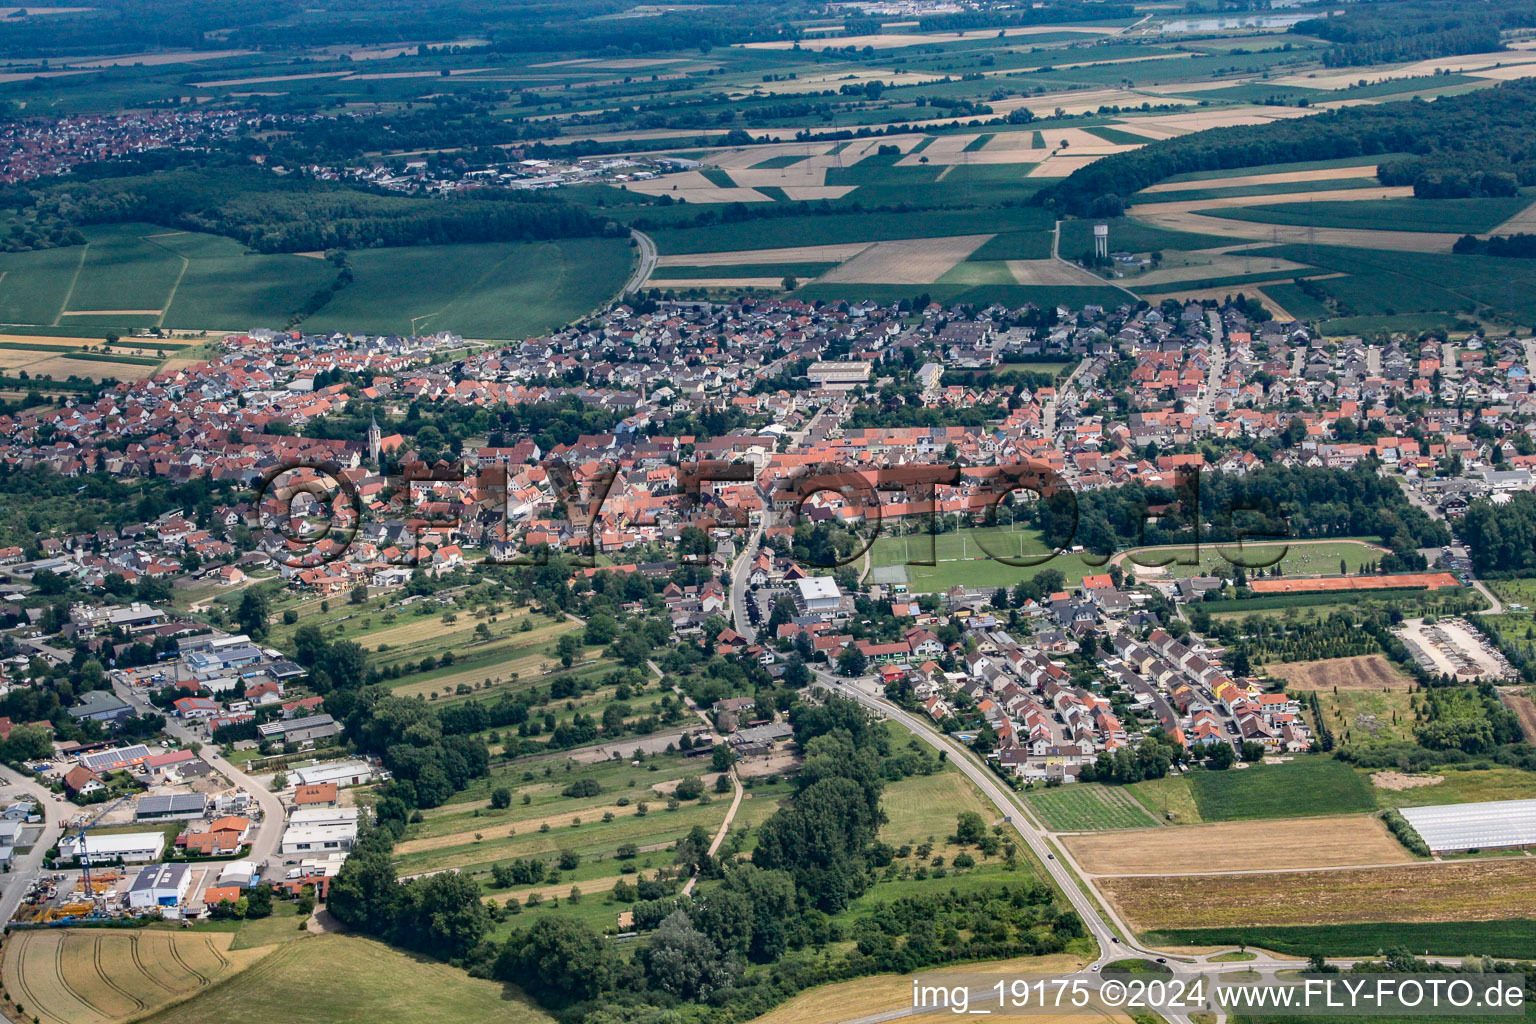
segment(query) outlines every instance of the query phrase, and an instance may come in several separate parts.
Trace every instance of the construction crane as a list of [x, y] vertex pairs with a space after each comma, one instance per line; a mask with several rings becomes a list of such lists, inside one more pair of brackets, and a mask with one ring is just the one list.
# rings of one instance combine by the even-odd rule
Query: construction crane
[[86, 900], [94, 900], [94, 889], [92, 885], [90, 858], [87, 849], [87, 834], [103, 818], [129, 799], [129, 795], [124, 795], [98, 813], [88, 821], [77, 828], [69, 837], [76, 840], [77, 857], [82, 869], [81, 888]]

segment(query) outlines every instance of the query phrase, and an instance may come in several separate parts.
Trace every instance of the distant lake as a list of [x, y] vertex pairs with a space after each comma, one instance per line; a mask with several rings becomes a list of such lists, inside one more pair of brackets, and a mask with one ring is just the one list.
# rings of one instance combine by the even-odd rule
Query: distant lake
[[1266, 29], [1273, 28], [1287, 28], [1299, 22], [1321, 15], [1318, 13], [1292, 14], [1275, 14], [1244, 16], [1228, 16], [1181, 20], [1168, 22], [1162, 26], [1162, 31], [1172, 33], [1205, 32], [1244, 28]]

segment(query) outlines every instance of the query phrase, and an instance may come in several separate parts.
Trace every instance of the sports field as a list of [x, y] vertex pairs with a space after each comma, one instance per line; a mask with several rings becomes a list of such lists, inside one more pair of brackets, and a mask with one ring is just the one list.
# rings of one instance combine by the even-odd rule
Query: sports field
[[1188, 577], [1218, 573], [1231, 577], [1240, 567], [1251, 574], [1259, 568], [1271, 571], [1276, 564], [1285, 576], [1338, 573], [1341, 562], [1353, 573], [1367, 562], [1378, 559], [1387, 549], [1365, 541], [1312, 541], [1299, 540], [1286, 543], [1233, 544], [1208, 542], [1196, 549], [1191, 546], [1140, 547], [1116, 556], [1116, 561], [1139, 576]]
[[[1053, 555], [1036, 530], [1000, 526], [967, 528], [938, 535], [922, 534], [877, 538], [870, 553], [872, 566], [904, 566], [910, 590], [919, 593], [941, 592], [955, 585], [976, 588], [1013, 586], [1048, 568], [1064, 573], [1070, 586], [1080, 584], [1082, 577], [1106, 571], [1104, 564], [1095, 564], [1082, 554], [1067, 552]], [[999, 558], [1036, 563], [1029, 565], [1008, 564]], [[914, 564], [933, 560], [933, 565]]]

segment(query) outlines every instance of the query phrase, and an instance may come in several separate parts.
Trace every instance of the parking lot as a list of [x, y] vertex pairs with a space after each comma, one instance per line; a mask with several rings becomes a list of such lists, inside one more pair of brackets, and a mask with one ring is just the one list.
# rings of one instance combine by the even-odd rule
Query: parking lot
[[1400, 635], [1418, 664], [1429, 672], [1469, 678], [1484, 677], [1498, 679], [1514, 676], [1513, 669], [1499, 651], [1480, 633], [1461, 619], [1442, 619], [1432, 623], [1418, 619], [1404, 621]]

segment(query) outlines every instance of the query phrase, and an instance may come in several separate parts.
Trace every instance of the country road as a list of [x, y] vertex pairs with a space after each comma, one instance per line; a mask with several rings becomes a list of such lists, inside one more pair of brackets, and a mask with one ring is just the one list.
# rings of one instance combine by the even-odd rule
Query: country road
[[[864, 689], [858, 681], [839, 678], [816, 668], [815, 683], [855, 701], [902, 726], [929, 745], [946, 754], [948, 760], [971, 780], [1027, 845], [1081, 919], [1099, 947], [1099, 956], [1084, 967], [1092, 974], [1109, 962], [1135, 956], [1155, 958], [1157, 953], [1134, 944], [1132, 931], [1107, 907], [1094, 902], [1028, 818], [1022, 804], [1007, 792], [987, 768], [976, 761], [971, 752], [950, 738], [935, 732], [913, 715]], [[1188, 1024], [1189, 1017], [1165, 1011], [1162, 1016], [1171, 1024]], [[879, 1015], [879, 1020], [908, 1015], [915, 1011], [910, 1008], [887, 1015]], [[863, 1024], [874, 1023], [861, 1018]]]
[[631, 229], [631, 236], [637, 246], [639, 253], [639, 263], [634, 273], [626, 283], [622, 294], [633, 294], [643, 287], [655, 270], [658, 260], [657, 251], [653, 240], [646, 234], [636, 229]]

